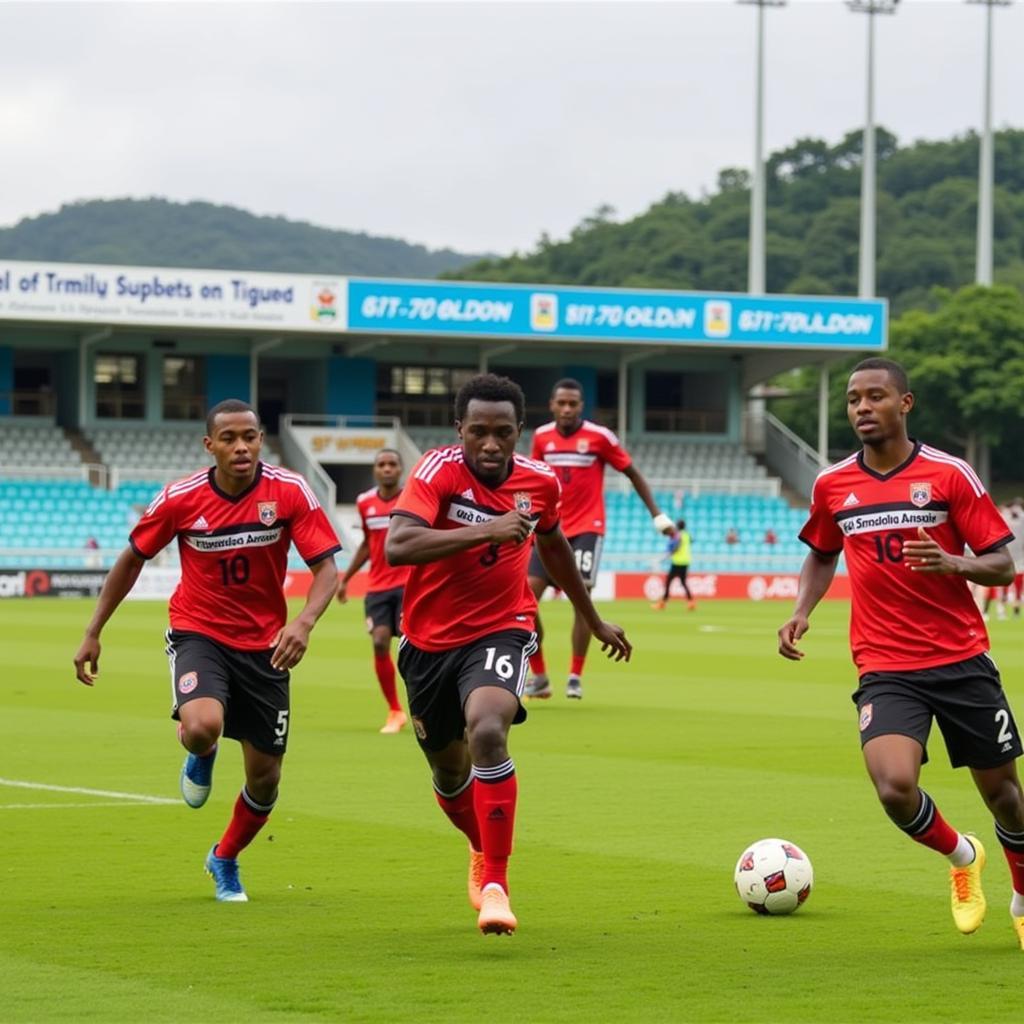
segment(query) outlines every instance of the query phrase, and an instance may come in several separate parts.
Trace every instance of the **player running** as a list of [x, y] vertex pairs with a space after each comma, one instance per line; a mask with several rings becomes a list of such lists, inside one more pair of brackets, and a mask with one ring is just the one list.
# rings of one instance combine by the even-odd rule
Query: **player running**
[[514, 453], [523, 425], [525, 399], [517, 383], [486, 373], [472, 378], [459, 390], [455, 402], [455, 423], [462, 445], [427, 451], [413, 470], [393, 512], [385, 549], [391, 564], [412, 566], [405, 594], [404, 636], [400, 644], [398, 667], [406, 683], [414, 731], [432, 771], [437, 802], [470, 844], [469, 895], [483, 933], [511, 934], [518, 924], [509, 904], [507, 872], [518, 793], [515, 769], [507, 744], [509, 728], [527, 717], [520, 702], [529, 654], [535, 649], [536, 600], [526, 582], [531, 534], [547, 570], [611, 658], [628, 660], [632, 649], [620, 627], [600, 620], [559, 526], [560, 488], [554, 472], [543, 464]]
[[[549, 405], [554, 420], [534, 431], [531, 458], [544, 462], [555, 471], [562, 486], [562, 528], [573, 551], [576, 563], [587, 589], [591, 590], [596, 583], [606, 524], [603, 487], [605, 465], [610, 465], [628, 478], [651, 515], [658, 531], [669, 535], [675, 530], [672, 520], [660, 510], [645, 479], [632, 463], [631, 457], [611, 430], [583, 418], [584, 399], [582, 385], [575, 379], [563, 378], [554, 385]], [[567, 698], [583, 699], [581, 678], [592, 632], [577, 607], [571, 634], [572, 656], [566, 689]], [[536, 653], [530, 656], [532, 675], [524, 693], [527, 698], [549, 699], [552, 692], [541, 647], [543, 631], [539, 613], [536, 622], [538, 636]], [[536, 548], [529, 562], [528, 573], [531, 590], [538, 600], [553, 582]]]
[[342, 604], [347, 603], [347, 584], [368, 560], [370, 564], [368, 591], [364, 600], [367, 628], [372, 640], [375, 670], [380, 687], [389, 709], [386, 721], [380, 732], [386, 734], [397, 734], [408, 722], [397, 695], [395, 667], [391, 657], [391, 639], [401, 632], [403, 589], [409, 573], [408, 566], [390, 566], [385, 558], [384, 545], [391, 513], [401, 492], [402, 463], [399, 453], [392, 449], [382, 449], [375, 457], [373, 471], [376, 487], [361, 493], [356, 502], [363, 529], [363, 539], [338, 584], [337, 599]]
[[[887, 359], [870, 358], [855, 366], [847, 390], [847, 414], [863, 446], [861, 451], [822, 471], [815, 482], [809, 519], [799, 536], [811, 549], [803, 565], [794, 614], [778, 631], [780, 655], [795, 661], [804, 656], [796, 645], [809, 629], [808, 618], [829, 587], [840, 552], [845, 554], [853, 591], [850, 631], [852, 654], [860, 679], [854, 694], [865, 763], [885, 812], [910, 838], [945, 855], [951, 863], [951, 908], [956, 926], [964, 935], [974, 932], [984, 920], [986, 903], [980, 880], [986, 853], [976, 836], [960, 834], [945, 821], [932, 800], [918, 785], [933, 716], [939, 723], [953, 767], [968, 766], [978, 790], [995, 818], [995, 831], [1009, 864], [1013, 887], [1010, 911], [1018, 938], [1024, 949], [1024, 799], [1015, 763], [1023, 748], [995, 665], [988, 654], [988, 635], [966, 581], [997, 587], [1012, 579], [1013, 565], [1006, 548], [1011, 535], [975, 472], [966, 462], [907, 437], [907, 417], [915, 404], [902, 366]], [[965, 543], [976, 553], [965, 557]]]
[[[304, 656], [312, 628], [333, 597], [338, 579], [333, 556], [340, 548], [335, 532], [307, 482], [299, 475], [259, 461], [264, 436], [256, 412], [245, 402], [229, 399], [213, 407], [208, 414], [204, 444], [216, 465], [167, 486], [152, 502], [130, 534], [130, 542], [108, 574], [74, 662], [78, 680], [91, 687], [98, 672], [101, 630], [135, 583], [144, 564], [177, 537], [181, 563], [181, 581], [170, 600], [167, 639], [173, 698], [172, 717], [178, 721], [178, 737], [188, 752], [180, 777], [181, 794], [189, 807], [200, 808], [208, 798], [221, 734], [241, 742], [246, 780], [225, 833], [211, 848], [204, 865], [214, 880], [218, 901], [243, 902], [248, 898], [239, 878], [237, 857], [263, 827], [275, 804], [289, 732], [289, 672]], [[312, 569], [313, 581], [303, 610], [288, 624], [283, 586], [291, 541]]]

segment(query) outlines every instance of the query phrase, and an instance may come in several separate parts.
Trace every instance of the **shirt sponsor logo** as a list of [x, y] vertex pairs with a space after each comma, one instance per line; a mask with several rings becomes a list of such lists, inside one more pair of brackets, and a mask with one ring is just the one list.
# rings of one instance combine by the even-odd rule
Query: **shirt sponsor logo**
[[840, 520], [838, 524], [845, 536], [850, 536], [893, 529], [923, 527], [935, 527], [948, 522], [948, 510], [914, 509], [909, 508], [889, 510], [883, 512], [869, 513]]
[[917, 482], [910, 484], [910, 499], [913, 505], [917, 507], [923, 507], [930, 503], [932, 495], [932, 484], [929, 482]]
[[863, 705], [860, 712], [859, 721], [859, 728], [861, 732], [865, 731], [871, 723], [873, 716], [873, 706], [870, 702]]
[[368, 516], [365, 522], [367, 530], [380, 530], [388, 528], [390, 519], [389, 515], [382, 515], [378, 516]]
[[187, 695], [195, 690], [198, 684], [198, 673], [195, 671], [182, 674], [179, 678], [177, 684], [178, 691], [183, 695]]
[[261, 531], [241, 531], [237, 533], [209, 537], [183, 536], [184, 541], [187, 545], [200, 552], [214, 552], [243, 547], [264, 547], [273, 545], [281, 539], [283, 528], [279, 527], [273, 530]]
[[259, 502], [257, 506], [259, 519], [262, 524], [266, 526], [272, 525], [277, 519], [277, 501], [270, 501], [268, 502]]

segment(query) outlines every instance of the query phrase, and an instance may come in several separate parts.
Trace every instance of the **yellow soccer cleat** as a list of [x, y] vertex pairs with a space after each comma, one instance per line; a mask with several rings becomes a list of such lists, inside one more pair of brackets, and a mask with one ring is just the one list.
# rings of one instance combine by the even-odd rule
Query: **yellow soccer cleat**
[[484, 853], [476, 851], [470, 844], [469, 851], [469, 869], [467, 885], [467, 890], [470, 904], [475, 910], [480, 911], [482, 904], [482, 886], [484, 871]]
[[483, 890], [481, 907], [478, 918], [478, 926], [483, 934], [513, 934], [517, 926], [517, 920], [510, 907], [508, 896], [499, 884], [493, 883], [487, 885]]
[[404, 711], [398, 710], [389, 711], [385, 725], [379, 731], [383, 734], [397, 734], [403, 729], [407, 722], [407, 717]]
[[1024, 950], [1024, 916], [1012, 916], [1012, 921], [1022, 950]]
[[981, 926], [985, 916], [987, 905], [981, 884], [981, 873], [985, 866], [986, 860], [984, 848], [978, 839], [972, 835], [965, 836], [975, 849], [976, 856], [972, 863], [964, 867], [954, 867], [950, 868], [951, 904], [952, 913], [957, 929], [964, 934], [971, 934]]

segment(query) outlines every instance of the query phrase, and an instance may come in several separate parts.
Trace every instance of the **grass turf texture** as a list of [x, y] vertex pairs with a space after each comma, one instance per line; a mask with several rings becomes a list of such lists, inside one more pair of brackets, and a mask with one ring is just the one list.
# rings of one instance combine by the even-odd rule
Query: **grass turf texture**
[[[956, 934], [948, 911], [946, 862], [888, 825], [866, 780], [858, 749], [844, 605], [825, 603], [815, 615], [801, 665], [777, 657], [773, 635], [789, 604], [705, 603], [691, 615], [677, 601], [658, 614], [639, 602], [604, 606], [606, 616], [625, 625], [636, 649], [631, 666], [612, 666], [591, 654], [582, 704], [564, 699], [560, 677], [568, 658], [569, 608], [562, 604], [544, 606], [556, 698], [530, 705], [530, 720], [511, 734], [521, 791], [511, 891], [521, 930], [512, 938], [480, 937], [465, 896], [465, 845], [434, 805], [427, 771], [411, 735], [379, 736], [384, 717], [358, 603], [330, 609], [293, 681], [294, 726], [278, 810], [241, 861], [250, 904], [217, 905], [201, 864], [225, 824], [242, 779], [237, 744], [224, 743], [210, 802], [201, 811], [0, 785], [3, 845], [0, 951], [4, 1021], [172, 1021], [219, 1018], [270, 1021], [901, 1021], [935, 1017], [976, 1022], [1017, 1019], [1022, 958], [1008, 921], [1009, 871], [966, 772], [952, 773], [936, 733], [923, 782], [953, 826], [978, 831], [988, 846], [989, 920], [972, 938]], [[75, 683], [70, 665], [91, 601], [3, 601], [3, 778], [175, 798], [181, 755], [168, 715], [169, 685], [163, 649], [164, 606], [152, 603], [125, 604], [107, 628], [96, 690]], [[747, 842], [776, 834], [801, 844], [815, 864], [815, 889], [807, 905], [790, 918], [759, 918], [741, 905], [732, 887], [732, 868]], [[1007, 690], [1024, 718], [1024, 620], [991, 626]]]

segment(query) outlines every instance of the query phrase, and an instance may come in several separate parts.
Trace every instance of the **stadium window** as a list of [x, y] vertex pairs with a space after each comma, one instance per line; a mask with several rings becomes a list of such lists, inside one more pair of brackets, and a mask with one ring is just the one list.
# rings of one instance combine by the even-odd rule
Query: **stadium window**
[[675, 372], [659, 370], [645, 373], [645, 430], [651, 432], [720, 433], [726, 431], [729, 387], [728, 376], [725, 372]]
[[205, 359], [201, 356], [190, 356], [168, 355], [163, 358], [162, 376], [163, 390], [163, 418], [169, 420], [202, 420], [206, 404], [205, 389]]
[[391, 366], [378, 367], [377, 390], [377, 408], [380, 415], [398, 417], [406, 426], [448, 426], [451, 422], [451, 403], [456, 391], [478, 371], [462, 367]]
[[143, 419], [145, 415], [145, 393], [142, 356], [126, 354], [97, 354], [94, 369], [94, 378], [96, 394], [96, 416], [100, 418], [123, 419]]

